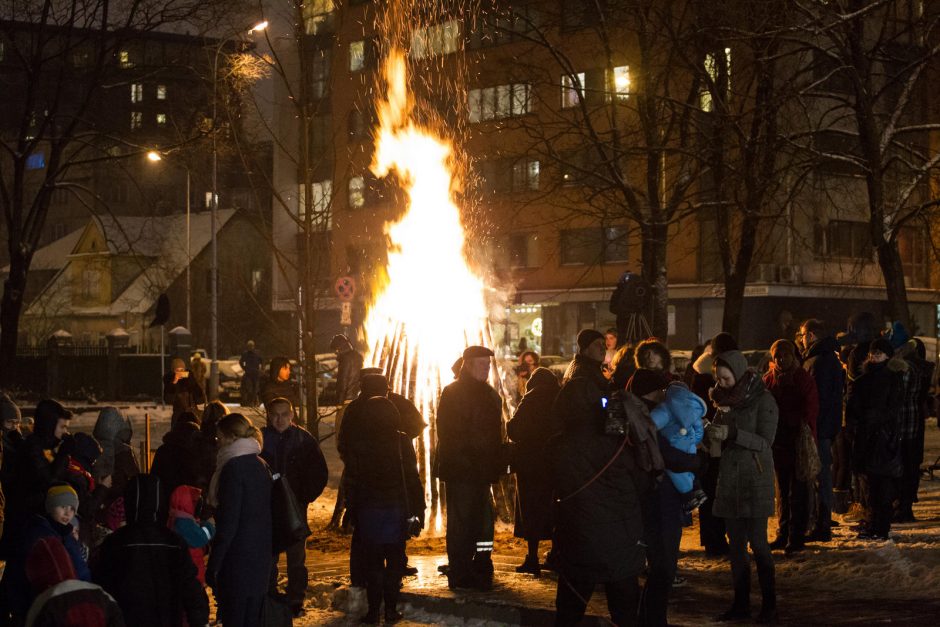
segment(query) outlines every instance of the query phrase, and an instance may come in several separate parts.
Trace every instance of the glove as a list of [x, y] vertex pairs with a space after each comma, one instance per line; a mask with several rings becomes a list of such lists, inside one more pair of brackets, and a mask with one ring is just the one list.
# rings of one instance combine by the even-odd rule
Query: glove
[[706, 428], [706, 435], [712, 442], [720, 442], [729, 438], [729, 426], [727, 425], [709, 424]]

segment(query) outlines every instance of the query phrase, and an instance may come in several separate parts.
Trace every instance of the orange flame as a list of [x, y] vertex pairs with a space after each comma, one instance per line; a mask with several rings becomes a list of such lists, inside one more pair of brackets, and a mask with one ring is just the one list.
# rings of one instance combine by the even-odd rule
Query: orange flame
[[[408, 94], [405, 56], [399, 51], [392, 51], [384, 66], [387, 88], [386, 100], [378, 103], [379, 125], [372, 171], [382, 178], [394, 170], [408, 197], [407, 210], [398, 222], [385, 224], [390, 243], [385, 284], [378, 286], [364, 325], [370, 348], [367, 361], [382, 366], [388, 374], [392, 389], [411, 398], [427, 420], [434, 415], [440, 388], [451, 380], [450, 367], [467, 345], [481, 343], [489, 338], [484, 280], [468, 266], [464, 254], [466, 239], [453, 193], [455, 186], [451, 143], [434, 132], [415, 123], [411, 118], [413, 104]], [[430, 490], [430, 433], [425, 431], [425, 484]]]

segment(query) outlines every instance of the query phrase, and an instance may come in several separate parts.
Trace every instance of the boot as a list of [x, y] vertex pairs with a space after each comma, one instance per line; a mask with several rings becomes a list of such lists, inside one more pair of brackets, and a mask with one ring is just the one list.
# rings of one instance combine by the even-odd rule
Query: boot
[[399, 622], [404, 617], [401, 613], [397, 611], [397, 604], [399, 599], [401, 586], [401, 577], [396, 574], [386, 571], [383, 586], [383, 597], [385, 608], [385, 620], [386, 624], [393, 624]]
[[537, 558], [533, 558], [530, 554], [522, 564], [515, 569], [517, 573], [526, 573], [534, 575], [537, 579], [540, 575], [540, 565]]

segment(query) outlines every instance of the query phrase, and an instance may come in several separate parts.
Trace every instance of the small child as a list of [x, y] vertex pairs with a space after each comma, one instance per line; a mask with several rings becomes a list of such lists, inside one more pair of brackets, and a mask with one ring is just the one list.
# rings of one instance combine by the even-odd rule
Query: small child
[[[707, 408], [703, 400], [693, 393], [683, 383], [671, 383], [666, 390], [665, 400], [652, 410], [651, 417], [661, 435], [676, 449], [686, 453], [696, 454], [697, 444], [702, 441], [704, 431], [702, 419]], [[666, 472], [677, 491], [685, 497], [684, 512], [690, 513], [704, 503], [707, 497], [701, 489], [695, 489], [694, 476], [692, 472], [674, 472], [666, 470]]]
[[180, 485], [172, 492], [169, 505], [168, 527], [182, 538], [189, 547], [190, 554], [197, 571], [198, 580], [205, 586], [205, 564], [206, 548], [215, 534], [215, 528], [212, 522], [200, 520], [198, 513], [201, 508], [201, 489], [187, 485]]

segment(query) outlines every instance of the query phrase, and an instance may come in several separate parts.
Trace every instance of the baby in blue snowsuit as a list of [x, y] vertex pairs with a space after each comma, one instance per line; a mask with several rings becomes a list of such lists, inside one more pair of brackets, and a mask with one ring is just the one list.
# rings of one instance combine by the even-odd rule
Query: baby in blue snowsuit
[[[703, 400], [693, 393], [683, 383], [672, 383], [666, 390], [665, 400], [652, 410], [651, 417], [661, 435], [676, 449], [686, 453], [695, 454], [697, 445], [703, 438], [703, 418], [707, 409]], [[666, 472], [677, 491], [686, 498], [684, 509], [690, 512], [702, 504], [706, 498], [703, 491], [694, 489], [694, 474], [690, 472], [674, 472], [667, 470]]]

